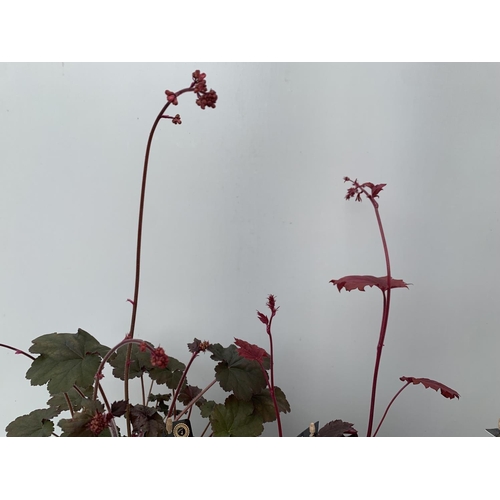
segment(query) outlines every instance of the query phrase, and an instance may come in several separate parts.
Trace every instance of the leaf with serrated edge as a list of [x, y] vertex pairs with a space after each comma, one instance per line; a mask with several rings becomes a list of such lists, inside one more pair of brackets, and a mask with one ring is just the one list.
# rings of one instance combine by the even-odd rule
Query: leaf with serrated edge
[[106, 347], [100, 344], [96, 339], [80, 328], [76, 334], [60, 334], [56, 333], [44, 335], [35, 339], [29, 350], [33, 353], [40, 354], [33, 362], [26, 375], [33, 385], [43, 385], [47, 383], [47, 387], [51, 395], [63, 392], [67, 392], [75, 385], [82, 387], [87, 387], [93, 384], [96, 373], [102, 357], [110, 350]]
[[209, 418], [213, 410], [216, 405], [215, 401], [209, 400], [211, 401], [207, 401], [200, 406], [200, 413], [203, 418]]
[[[366, 286], [375, 286], [384, 292], [388, 289], [387, 282], [387, 276], [381, 277], [376, 277], [368, 275], [351, 275], [349, 276], [345, 276], [337, 280], [332, 280], [329, 282], [338, 287], [339, 293], [344, 287], [346, 291], [351, 291], [357, 289], [364, 292]], [[391, 289], [396, 288], [408, 288], [409, 284], [400, 279], [395, 279], [391, 277]]]
[[320, 437], [344, 437], [344, 433], [351, 434], [357, 434], [357, 431], [353, 428], [353, 424], [338, 419], [328, 423], [319, 430], [318, 435]]
[[[75, 413], [71, 418], [59, 420], [58, 425], [63, 431], [60, 437], [96, 437], [88, 427], [88, 425], [97, 411], [104, 412], [104, 407], [102, 403], [98, 401], [85, 401], [83, 409]], [[110, 432], [107, 427], [98, 437], [110, 437]]]
[[[151, 354], [149, 350], [141, 351], [139, 346], [136, 344], [132, 344], [131, 355], [129, 369], [129, 378], [132, 379], [140, 376], [143, 372], [152, 368], [152, 365], [150, 360]], [[113, 375], [121, 380], [124, 380], [124, 375], [126, 356], [128, 348], [128, 344], [117, 350], [115, 355], [109, 360], [109, 364], [113, 367]], [[147, 343], [152, 347], [154, 345]]]
[[[47, 402], [50, 407], [55, 408], [60, 412], [69, 410], [67, 402], [63, 392], [52, 396]], [[82, 407], [82, 403], [87, 400], [81, 396], [73, 387], [67, 393], [74, 411], [79, 411]], [[82, 391], [87, 398], [91, 398], [93, 393], [93, 389], [94, 388], [90, 387]]]
[[[253, 396], [251, 400], [254, 405], [255, 412], [262, 416], [264, 423], [276, 421], [276, 414], [274, 404], [268, 388], [264, 389], [261, 393]], [[275, 395], [280, 413], [287, 413], [291, 411], [290, 406], [283, 391], [279, 387], [275, 387]]]
[[[186, 406], [203, 391], [198, 387], [189, 385], [185, 385], [180, 393], [179, 392], [178, 401]], [[199, 408], [206, 400], [202, 397], [197, 400], [196, 404]]]
[[252, 437], [259, 436], [263, 430], [263, 424], [262, 417], [254, 412], [254, 405], [249, 401], [242, 401], [231, 395], [226, 400], [224, 405], [216, 404], [210, 417], [211, 426], [215, 437]]
[[134, 431], [139, 432], [143, 432], [146, 437], [157, 437], [162, 435], [165, 431], [165, 425], [162, 418], [154, 408], [141, 405], [133, 405], [130, 414]]
[[[171, 389], [176, 389], [179, 383], [184, 371], [186, 367], [183, 363], [174, 358], [169, 356], [169, 360], [167, 366], [164, 368], [153, 367], [152, 369], [148, 370], [149, 375], [156, 383], [160, 385], [164, 384]], [[184, 380], [183, 386], [184, 388], [185, 381]]]
[[54, 423], [50, 420], [58, 414], [57, 408], [48, 408], [35, 410], [28, 414], [17, 418], [6, 427], [7, 437], [50, 437], [54, 430]]
[[261, 369], [257, 361], [245, 359], [240, 356], [235, 345], [231, 345], [223, 351], [217, 350], [216, 358], [221, 355], [223, 360], [215, 367], [216, 378], [222, 388], [228, 392], [233, 392], [238, 399], [249, 401], [253, 394], [258, 394], [265, 388], [267, 384]]
[[399, 380], [413, 383], [414, 385], [421, 384], [426, 388], [431, 388], [440, 393], [445, 397], [451, 399], [455, 398], [459, 399], [459, 395], [456, 391], [441, 383], [431, 379], [424, 378], [408, 377], [404, 376], [399, 378], [401, 379]]

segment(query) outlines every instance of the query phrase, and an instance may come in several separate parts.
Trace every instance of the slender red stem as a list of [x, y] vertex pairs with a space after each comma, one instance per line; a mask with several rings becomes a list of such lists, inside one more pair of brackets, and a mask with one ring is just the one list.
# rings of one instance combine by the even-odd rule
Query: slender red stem
[[25, 352], [21, 350], [16, 348], [9, 345], [4, 344], [0, 344], [0, 347], [5, 347], [3, 348], [9, 349], [15, 351], [16, 354], [21, 354], [33, 360], [37, 359], [36, 358]]
[[270, 394], [273, 401], [274, 406], [277, 419], [277, 421], [279, 437], [283, 437], [280, 415], [278, 404], [275, 395], [274, 387], [270, 381], [266, 371], [263, 365], [260, 361], [258, 361], [264, 376], [267, 384], [269, 388]]
[[97, 393], [100, 386], [100, 376], [104, 368], [105, 364], [114, 353], [118, 349], [123, 346], [130, 344], [144, 345], [150, 352], [154, 352], [154, 349], [148, 344], [145, 341], [138, 339], [125, 338], [120, 342], [108, 351], [108, 353], [103, 357], [96, 373], [95, 380], [93, 395], [93, 400], [97, 400]]
[[382, 353], [388, 322], [390, 306], [391, 292], [391, 272], [389, 254], [386, 240], [378, 208], [378, 203], [370, 197], [374, 208], [382, 241], [386, 263], [387, 277], [387, 289], [384, 294], [384, 304], [381, 328], [380, 332], [373, 378], [369, 420], [368, 424], [367, 437], [371, 436], [374, 415], [376, 396], [376, 391], [378, 379], [378, 375]]
[[396, 394], [392, 399], [388, 405], [379, 424], [376, 429], [372, 437], [376, 437], [377, 434], [389, 410], [389, 409], [395, 400], [401, 393], [410, 383], [411, 382], [407, 382]]
[[[153, 138], [159, 122], [163, 118], [164, 113], [171, 103], [167, 102], [158, 114], [151, 128], [147, 143], [144, 161], [140, 200], [138, 222], [137, 236], [136, 257], [135, 282], [134, 287], [134, 298], [132, 304], [132, 314], [129, 334], [130, 338], [134, 337], [138, 305], [141, 263], [142, 236], [147, 176], [150, 152]], [[131, 346], [127, 349], [124, 378], [124, 396], [127, 403], [126, 419], [127, 425], [127, 433], [130, 438], [132, 432], [130, 418], [129, 389], [129, 363], [131, 355]], [[186, 92], [193, 91], [194, 83], [189, 87], [176, 92], [176, 96], [179, 96]]]
[[380, 331], [373, 377], [372, 384], [372, 388], [368, 426], [367, 437], [371, 437], [374, 416], [376, 397], [376, 393], [380, 363], [387, 327], [389, 315], [391, 294], [391, 270], [390, 261], [387, 243], [379, 211], [379, 207], [378, 203], [372, 195], [366, 191], [366, 189], [356, 181], [353, 181], [354, 186], [364, 193], [373, 205], [382, 241], [386, 264], [387, 280], [387, 291], [383, 292], [384, 298], [383, 312]]
[[192, 409], [193, 405], [215, 384], [217, 380], [215, 378], [211, 383], [196, 396], [184, 409], [181, 413], [175, 417], [175, 420], [177, 420], [185, 414], [188, 410]]
[[181, 378], [176, 389], [175, 393], [167, 415], [167, 419], [171, 417], [174, 410], [177, 399], [187, 375], [187, 373], [189, 370], [196, 357], [198, 356], [199, 352], [194, 352], [191, 357], [190, 361], [189, 361], [187, 366], [183, 373]]

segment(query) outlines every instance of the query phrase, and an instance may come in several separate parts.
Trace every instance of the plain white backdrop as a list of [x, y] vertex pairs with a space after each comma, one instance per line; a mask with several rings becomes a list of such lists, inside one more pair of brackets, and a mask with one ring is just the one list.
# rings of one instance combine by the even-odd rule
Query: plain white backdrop
[[[380, 208], [390, 251], [393, 277], [412, 283], [411, 289], [395, 289], [380, 373], [375, 425], [401, 384], [400, 376], [428, 377], [458, 390], [462, 398], [450, 401], [424, 386], [408, 387], [393, 405], [379, 436], [486, 436], [484, 428], [496, 426], [500, 413], [498, 252], [500, 245], [498, 189], [500, 153], [500, 64], [427, 64], [171, 63], [139, 64], [5, 63], [0, 65], [0, 342], [28, 351], [33, 338], [51, 332], [74, 333], [81, 327], [109, 346], [116, 344], [129, 328], [133, 292], [137, 218], [144, 151], [151, 124], [165, 101], [165, 89], [176, 91], [189, 85], [195, 68], [206, 72], [208, 84], [220, 95], [216, 109], [200, 110], [190, 93], [179, 98], [180, 127], [163, 121], [156, 132], [150, 161], [143, 241], [143, 265], [136, 336], [163, 346], [169, 355], [187, 363], [189, 356], [186, 345], [195, 337], [227, 345], [237, 337], [268, 348], [264, 326], [257, 320], [256, 309], [264, 312], [267, 294], [276, 294], [280, 309], [274, 323], [276, 384], [284, 390], [293, 411], [282, 418], [285, 436], [295, 436], [313, 421], [347, 420], [365, 436], [382, 301], [380, 290], [338, 292], [328, 281], [350, 274], [385, 275], [385, 262], [372, 205], [345, 200], [344, 176], [387, 185], [380, 195]], [[44, 406], [49, 397], [45, 387], [31, 387], [25, 376], [30, 360], [0, 349], [0, 432], [16, 417]], [[206, 354], [194, 364], [188, 381], [203, 388], [212, 380], [214, 363]], [[109, 375], [102, 381], [110, 399], [122, 399], [122, 388]], [[264, 436], [276, 436], [276, 424], [267, 424]], [[205, 423], [194, 416], [194, 432], [199, 434]], [[222, 403], [225, 393], [214, 389], [212, 396]]]

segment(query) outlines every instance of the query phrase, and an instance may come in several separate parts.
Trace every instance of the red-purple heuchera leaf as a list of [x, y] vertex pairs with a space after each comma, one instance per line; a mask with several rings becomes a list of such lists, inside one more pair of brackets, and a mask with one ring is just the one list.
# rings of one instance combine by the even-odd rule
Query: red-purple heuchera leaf
[[235, 339], [235, 344], [238, 348], [238, 354], [242, 357], [251, 360], [255, 360], [262, 364], [263, 357], [269, 357], [268, 353], [263, 349], [256, 345], [252, 344], [240, 339]]
[[353, 428], [353, 424], [338, 419], [328, 423], [320, 429], [318, 433], [318, 437], [344, 437], [344, 434], [347, 434], [353, 437], [357, 437], [357, 431]]
[[[387, 281], [387, 276], [381, 277], [376, 277], [368, 275], [349, 275], [351, 276], [346, 276], [337, 280], [332, 280], [329, 282], [338, 287], [339, 293], [343, 287], [347, 291], [357, 289], [364, 292], [366, 286], [375, 286], [384, 291], [388, 290]], [[391, 289], [394, 288], [404, 287], [408, 288], [408, 284], [400, 279], [395, 279], [391, 277]]]
[[422, 384], [426, 388], [431, 388], [439, 392], [440, 389], [442, 395], [447, 398], [452, 399], [456, 397], [457, 399], [461, 396], [454, 390], [450, 388], [439, 382], [430, 379], [424, 378], [407, 377], [403, 376], [404, 377], [400, 377], [400, 380], [412, 383], [415, 385], [418, 384]]
[[257, 314], [259, 319], [263, 324], [268, 325], [269, 321], [267, 316], [262, 313], [258, 311], [257, 310]]

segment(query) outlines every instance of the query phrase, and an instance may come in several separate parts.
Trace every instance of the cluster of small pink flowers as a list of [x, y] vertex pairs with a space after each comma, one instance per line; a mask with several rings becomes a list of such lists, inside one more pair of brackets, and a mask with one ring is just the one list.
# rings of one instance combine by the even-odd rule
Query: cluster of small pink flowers
[[211, 108], [215, 108], [218, 97], [216, 92], [212, 88], [207, 92], [206, 78], [206, 74], [197, 70], [192, 74], [193, 80], [193, 88], [198, 98], [195, 103], [202, 108], [200, 109], [204, 109], [207, 107]]
[[165, 352], [163, 348], [159, 347], [157, 347], [151, 354], [151, 364], [155, 367], [162, 368], [166, 368], [166, 367], [168, 363], [169, 359]]
[[97, 436], [103, 432], [105, 428], [109, 427], [109, 422], [113, 416], [110, 414], [105, 414], [98, 411], [92, 418], [88, 425], [89, 430], [96, 436]]
[[[377, 198], [380, 192], [387, 184], [378, 184], [376, 185], [370, 182], [359, 184], [357, 179], [353, 181], [348, 177], [344, 177], [344, 182], [351, 182], [354, 187], [348, 188], [347, 193], [344, 199], [348, 200], [354, 197], [355, 201], [362, 202], [361, 195], [363, 193], [374, 202], [376, 197]], [[369, 189], [371, 193], [367, 193], [366, 189]]]

